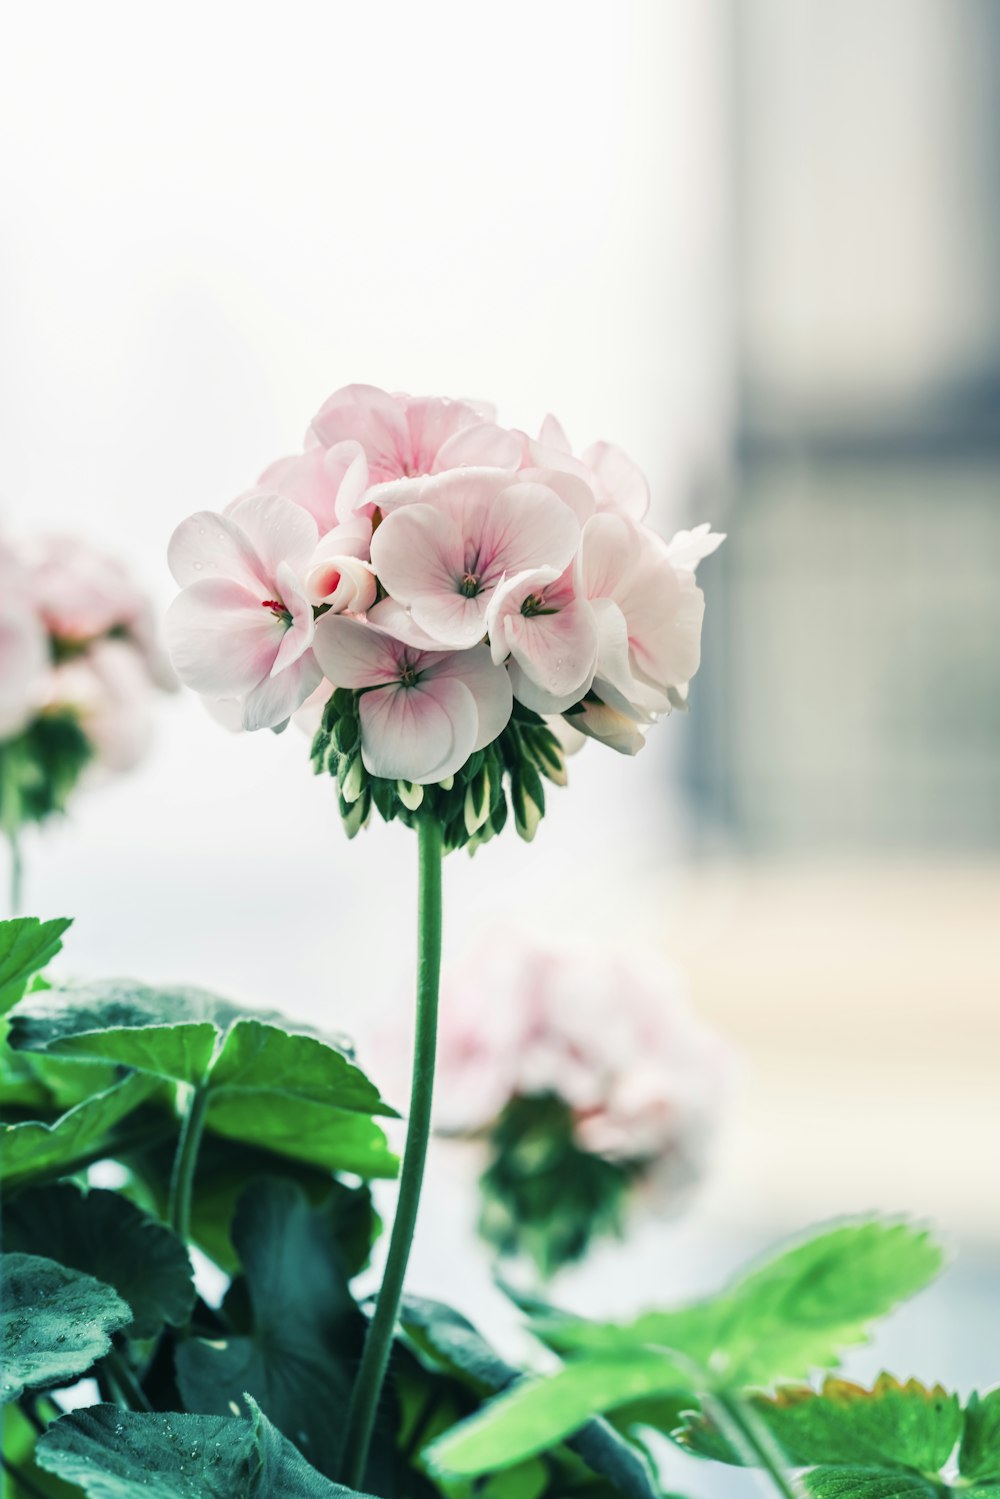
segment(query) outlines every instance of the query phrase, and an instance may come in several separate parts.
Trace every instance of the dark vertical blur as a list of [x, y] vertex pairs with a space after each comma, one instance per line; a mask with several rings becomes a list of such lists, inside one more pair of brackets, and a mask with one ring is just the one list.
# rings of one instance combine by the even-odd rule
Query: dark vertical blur
[[735, 269], [740, 391], [735, 494], [727, 543], [716, 564], [687, 775], [705, 833], [752, 852], [982, 850], [1000, 847], [1000, 196], [1000, 6], [993, 0], [758, 0], [734, 6]]

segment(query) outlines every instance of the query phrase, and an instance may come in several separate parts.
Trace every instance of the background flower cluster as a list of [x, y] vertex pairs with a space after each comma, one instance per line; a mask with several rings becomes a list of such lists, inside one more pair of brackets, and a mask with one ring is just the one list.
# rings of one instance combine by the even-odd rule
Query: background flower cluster
[[558, 422], [548, 417], [537, 439], [497, 425], [492, 409], [473, 402], [395, 395], [357, 384], [334, 393], [312, 420], [302, 452], [270, 465], [253, 489], [220, 512], [202, 511], [183, 521], [172, 538], [168, 560], [181, 591], [168, 613], [168, 643], [180, 678], [208, 699], [220, 717], [248, 729], [279, 728], [308, 701], [323, 702], [337, 686], [360, 693], [361, 758], [369, 775], [423, 785], [445, 781], [503, 732], [516, 701], [537, 714], [564, 715], [575, 728], [629, 754], [640, 748], [648, 724], [682, 701], [699, 662], [703, 600], [694, 569], [722, 540], [704, 525], [665, 544], [645, 523], [650, 491], [642, 474], [620, 448], [598, 442], [576, 457]]
[[133, 768], [147, 750], [152, 731], [151, 704], [155, 690], [176, 686], [172, 671], [156, 645], [150, 601], [120, 562], [77, 537], [59, 535], [0, 542], [0, 748], [4, 765], [4, 826], [58, 809], [85, 763], [113, 773]]

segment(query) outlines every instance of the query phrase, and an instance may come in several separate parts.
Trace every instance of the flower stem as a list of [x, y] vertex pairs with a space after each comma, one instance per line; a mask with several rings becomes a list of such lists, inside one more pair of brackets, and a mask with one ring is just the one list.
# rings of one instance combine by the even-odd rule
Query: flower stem
[[441, 948], [442, 899], [441, 890], [442, 840], [440, 825], [429, 815], [418, 819], [419, 864], [417, 1005], [410, 1108], [397, 1205], [382, 1284], [366, 1338], [361, 1364], [350, 1402], [342, 1464], [342, 1480], [350, 1489], [362, 1486], [378, 1403], [389, 1357], [417, 1215], [430, 1130], [436, 1044]]
[[193, 1089], [182, 1124], [170, 1182], [168, 1216], [172, 1227], [186, 1245], [190, 1235], [191, 1199], [196, 1165], [205, 1123], [209, 1098], [208, 1091], [203, 1083]]
[[794, 1477], [788, 1470], [788, 1464], [777, 1442], [755, 1412], [739, 1397], [717, 1391], [703, 1402], [709, 1407], [719, 1428], [743, 1460], [750, 1465], [764, 1470], [782, 1499], [802, 1499], [802, 1491]]
[[21, 848], [17, 833], [12, 831], [9, 835], [10, 857], [10, 913], [12, 917], [16, 917], [20, 914], [23, 896], [23, 861]]

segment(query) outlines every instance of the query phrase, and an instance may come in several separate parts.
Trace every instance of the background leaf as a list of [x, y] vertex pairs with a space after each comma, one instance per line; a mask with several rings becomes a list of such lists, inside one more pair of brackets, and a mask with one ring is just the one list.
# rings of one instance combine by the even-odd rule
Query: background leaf
[[271, 1419], [325, 1474], [335, 1472], [341, 1445], [343, 1419], [364, 1336], [364, 1320], [353, 1301], [340, 1265], [335, 1220], [324, 1208], [314, 1208], [299, 1187], [282, 1179], [266, 1178], [252, 1184], [240, 1202], [233, 1225], [233, 1240], [243, 1268], [243, 1278], [231, 1292], [224, 1311], [248, 1301], [250, 1324], [231, 1337], [191, 1338], [179, 1346], [176, 1355], [177, 1380], [188, 1409], [205, 1414], [223, 1414], [247, 1391]]
[[84, 1373], [110, 1348], [110, 1335], [131, 1321], [131, 1310], [111, 1288], [89, 1277], [43, 1258], [19, 1253], [5, 1253], [0, 1260], [0, 1403], [18, 1398], [25, 1388], [67, 1383]]
[[133, 1413], [106, 1404], [61, 1417], [41, 1438], [37, 1452], [41, 1466], [78, 1485], [92, 1499], [132, 1499], [139, 1490], [150, 1499], [349, 1499], [356, 1492], [332, 1483], [314, 1471], [253, 1405], [250, 1418]]
[[155, 1221], [120, 1194], [105, 1190], [83, 1191], [73, 1184], [60, 1184], [22, 1193], [5, 1207], [3, 1225], [5, 1248], [43, 1256], [85, 1273], [113, 1287], [132, 1310], [133, 1318], [125, 1332], [140, 1339], [154, 1336], [164, 1323], [184, 1325], [194, 1305], [195, 1292], [186, 1248], [171, 1230]]
[[966, 1405], [964, 1425], [959, 1454], [959, 1469], [964, 1479], [981, 1481], [990, 1478], [1000, 1478], [1000, 1388], [990, 1391], [984, 1398], [973, 1392]]
[[45, 967], [62, 948], [61, 937], [72, 923], [70, 919], [60, 918], [44, 922], [35, 917], [24, 917], [0, 922], [0, 1016], [21, 999], [31, 978]]
[[879, 1468], [847, 1467], [819, 1467], [802, 1476], [805, 1490], [815, 1499], [941, 1499], [941, 1490], [936, 1484], [918, 1474], [900, 1471], [894, 1472]]

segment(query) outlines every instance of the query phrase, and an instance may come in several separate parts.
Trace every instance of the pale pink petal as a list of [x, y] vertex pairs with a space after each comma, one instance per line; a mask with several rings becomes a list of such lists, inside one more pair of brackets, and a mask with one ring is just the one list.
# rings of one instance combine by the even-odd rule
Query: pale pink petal
[[322, 672], [312, 652], [306, 652], [284, 671], [267, 679], [245, 696], [242, 709], [242, 727], [249, 731], [284, 726], [287, 722], [319, 685], [322, 679]]
[[679, 593], [664, 618], [633, 642], [634, 669], [638, 677], [660, 691], [668, 687], [682, 687], [692, 679], [700, 666], [701, 632], [705, 605], [704, 596], [689, 570], [675, 575], [679, 584]]
[[417, 625], [410, 613], [393, 599], [386, 597], [367, 611], [367, 620], [402, 642], [421, 650], [440, 652], [440, 643]]
[[641, 683], [636, 680], [632, 669], [627, 622], [619, 606], [612, 599], [593, 600], [592, 606], [598, 627], [598, 655], [593, 689], [616, 711], [637, 721], [650, 721], [656, 712], [665, 710], [669, 703], [661, 696], [655, 696]]
[[591, 599], [616, 598], [642, 557], [642, 540], [638, 527], [624, 517], [606, 512], [593, 516], [583, 528], [578, 565], [578, 589], [583, 596]]
[[604, 442], [596, 442], [581, 455], [584, 462], [596, 475], [609, 507], [638, 521], [648, 512], [650, 500], [649, 486], [646, 477], [634, 462], [620, 447]]
[[587, 601], [576, 600], [553, 613], [530, 616], [511, 614], [506, 621], [506, 634], [514, 660], [524, 681], [514, 680], [514, 690], [522, 703], [540, 713], [558, 713], [578, 702], [590, 688], [594, 676], [598, 646], [597, 625], [593, 610]]
[[381, 685], [398, 680], [404, 651], [398, 641], [375, 625], [358, 621], [341, 615], [327, 614], [316, 622], [314, 652], [324, 674], [333, 686], [357, 690]]
[[555, 583], [559, 575], [555, 568], [538, 568], [524, 570], [506, 578], [498, 585], [491, 598], [486, 615], [486, 627], [489, 635], [493, 662], [499, 664], [506, 660], [510, 650], [506, 637], [506, 619], [510, 615], [519, 613], [524, 602], [532, 593], [542, 593], [548, 585]]
[[275, 578], [279, 564], [286, 561], [297, 572], [301, 572], [307, 564], [317, 544], [319, 535], [315, 519], [299, 505], [277, 494], [253, 493], [240, 500], [228, 510], [228, 516], [248, 537], [263, 567], [265, 581]]
[[691, 530], [683, 530], [676, 533], [667, 547], [667, 555], [673, 566], [679, 571], [685, 570], [693, 572], [699, 562], [716, 551], [725, 539], [725, 533], [715, 533], [711, 531], [709, 523], [704, 523]]
[[429, 594], [455, 594], [465, 570], [463, 537], [452, 517], [440, 509], [427, 504], [411, 504], [387, 516], [373, 535], [371, 549], [372, 562], [383, 585], [390, 595], [403, 605], [412, 605], [415, 600]]
[[457, 772], [472, 752], [478, 731], [478, 715], [472, 692], [460, 681], [446, 678], [421, 681], [409, 688], [396, 684], [362, 694], [359, 706], [362, 735], [362, 759], [370, 774], [381, 777], [406, 780], [419, 784], [430, 784]]
[[485, 578], [495, 586], [503, 575], [541, 566], [552, 567], [561, 572], [574, 556], [579, 545], [581, 532], [575, 515], [553, 490], [531, 482], [515, 482], [509, 484], [486, 503], [481, 495], [466, 510], [465, 532], [467, 544], [471, 540], [478, 543], [479, 563]]
[[371, 482], [377, 482], [406, 474], [409, 451], [409, 436], [403, 408], [392, 396], [376, 387], [358, 384], [342, 388], [327, 400], [313, 420], [311, 429], [323, 446], [329, 447], [346, 440], [359, 441], [366, 454]]
[[428, 474], [434, 471], [439, 452], [446, 443], [464, 428], [479, 424], [479, 419], [473, 409], [463, 402], [440, 397], [396, 396], [404, 410], [408, 436], [407, 471], [412, 474]]
[[555, 451], [567, 454], [571, 454], [571, 445], [562, 425], [552, 413], [548, 413], [542, 422], [539, 434], [539, 442], [543, 445], [551, 448]]
[[438, 649], [465, 650], [475, 646], [482, 640], [486, 632], [485, 618], [489, 595], [486, 591], [468, 599], [454, 587], [450, 590], [426, 594], [414, 599], [411, 608], [413, 621], [421, 632], [433, 639]]
[[597, 502], [591, 485], [579, 475], [554, 467], [522, 469], [519, 475], [521, 479], [541, 484], [554, 491], [575, 514], [581, 526], [594, 514], [597, 508]]
[[315, 629], [313, 606], [299, 586], [294, 573], [288, 563], [280, 563], [277, 572], [278, 590], [290, 619], [271, 670], [271, 675], [276, 676], [287, 669], [300, 658], [312, 643]]
[[378, 511], [384, 516], [392, 511], [421, 500], [426, 483], [426, 476], [394, 479], [370, 486], [364, 494], [365, 506]]
[[475, 702], [478, 716], [478, 730], [470, 753], [491, 743], [505, 728], [511, 716], [513, 697], [509, 677], [504, 667], [495, 665], [486, 646], [477, 646], [471, 649], [455, 652], [425, 670], [425, 678], [449, 678], [462, 682], [471, 692]]
[[374, 603], [377, 591], [376, 577], [371, 565], [348, 555], [334, 552], [321, 556], [322, 543], [305, 576], [305, 592], [310, 601], [318, 605], [325, 603], [332, 612], [365, 613]]
[[445, 441], [437, 453], [433, 463], [433, 472], [437, 473], [451, 468], [475, 466], [484, 466], [516, 470], [520, 462], [522, 450], [520, 443], [514, 434], [492, 423], [480, 422], [456, 433]]
[[183, 588], [193, 583], [213, 577], [227, 578], [249, 589], [268, 591], [268, 580], [263, 567], [247, 535], [231, 516], [209, 511], [199, 511], [181, 522], [172, 535], [168, 547], [168, 564], [175, 581]]
[[220, 578], [198, 581], [182, 591], [166, 611], [165, 634], [173, 665], [183, 682], [194, 689], [214, 697], [242, 696], [268, 676], [286, 628], [271, 609], [262, 608], [260, 598], [239, 584]]

